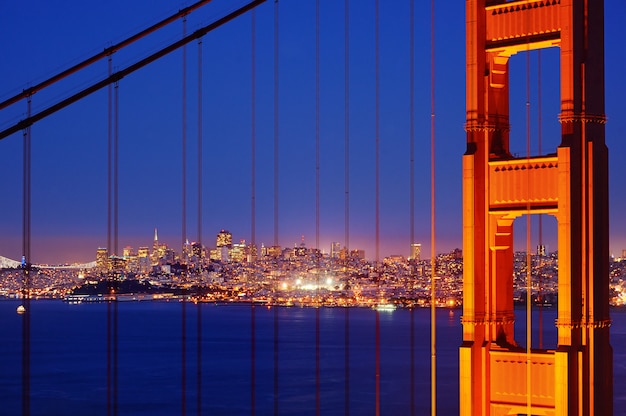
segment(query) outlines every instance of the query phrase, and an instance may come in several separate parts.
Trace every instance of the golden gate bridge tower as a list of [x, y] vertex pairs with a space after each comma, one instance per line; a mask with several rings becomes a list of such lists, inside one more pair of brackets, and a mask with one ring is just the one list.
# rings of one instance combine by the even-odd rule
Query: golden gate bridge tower
[[[610, 415], [613, 411], [612, 349], [609, 342], [608, 229], [608, 153], [605, 143], [604, 72], [604, 8], [602, 0], [466, 0], [466, 63], [467, 149], [463, 159], [464, 270], [463, 342], [460, 348], [460, 406], [462, 415], [495, 415], [518, 414], [549, 415]], [[559, 264], [558, 289], [557, 347], [553, 350], [521, 348], [514, 339], [513, 266], [513, 222], [516, 217], [547, 213], [557, 219]], [[514, 158], [509, 151], [509, 58], [516, 53], [551, 47], [560, 47], [561, 141], [555, 153], [545, 156]]]

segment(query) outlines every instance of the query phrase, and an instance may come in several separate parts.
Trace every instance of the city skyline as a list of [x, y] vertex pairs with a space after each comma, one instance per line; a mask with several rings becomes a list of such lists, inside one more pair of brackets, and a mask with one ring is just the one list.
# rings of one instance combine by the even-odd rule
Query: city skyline
[[[33, 126], [33, 196], [32, 247], [34, 263], [80, 262], [92, 259], [94, 248], [106, 245], [106, 143], [107, 97], [105, 89]], [[177, 249], [181, 244], [180, 218], [181, 54], [179, 50], [120, 82], [120, 247], [149, 245], [153, 228], [158, 225], [161, 238]], [[213, 239], [214, 230], [224, 228], [250, 242], [250, 89], [251, 23], [249, 13], [203, 38], [203, 147], [203, 241]], [[5, 63], [0, 72], [6, 82], [0, 93], [3, 99], [140, 30], [187, 5], [158, 5], [142, 0], [98, 5], [66, 0], [64, 8], [41, 1], [3, 5], [0, 30], [5, 39], [13, 39], [5, 47]], [[302, 235], [315, 246], [315, 2], [284, 2], [280, 2], [280, 127], [279, 244], [285, 248], [300, 241]], [[409, 256], [409, 74], [408, 1], [398, 5], [381, 4], [380, 14], [381, 258], [394, 254]], [[465, 150], [464, 59], [464, 1], [455, 5], [439, 3], [435, 11], [436, 73], [436, 252], [446, 252], [462, 245], [461, 192], [461, 156]], [[369, 259], [374, 257], [374, 2], [350, 6], [350, 247], [364, 248]], [[320, 123], [321, 153], [320, 248], [329, 247], [332, 241], [344, 243], [344, 141], [343, 2], [321, 2]], [[626, 170], [621, 160], [626, 151], [620, 132], [626, 131], [623, 98], [626, 87], [622, 74], [626, 61], [620, 49], [621, 25], [626, 19], [626, 5], [617, 0], [605, 1], [607, 143], [610, 157], [610, 250], [617, 255], [626, 247], [626, 199], [619, 184]], [[256, 245], [273, 243], [272, 138], [273, 2], [257, 7], [256, 140]], [[429, 5], [418, 3], [416, 10], [415, 169], [415, 242], [422, 244], [422, 257], [430, 257], [430, 139]], [[0, 207], [0, 256], [21, 258], [21, 133], [0, 141], [0, 168], [9, 202]], [[187, 239], [197, 241], [195, 209], [196, 71], [197, 44], [187, 45], [189, 173]], [[542, 53], [542, 91], [544, 152], [558, 144], [558, 73], [550, 70], [559, 60], [555, 50]], [[511, 152], [525, 155], [525, 82], [519, 82], [511, 90]], [[118, 52], [112, 63], [119, 68], [181, 36], [182, 26], [177, 22], [160, 34], [128, 52]], [[189, 17], [188, 32], [229, 9], [225, 2], [216, 1]], [[43, 108], [75, 87], [75, 83], [33, 96], [33, 108]], [[533, 144], [536, 139], [536, 52], [532, 52], [530, 65]], [[21, 104], [2, 111], [2, 126], [24, 117], [25, 105]], [[522, 80], [527, 61], [522, 53], [511, 60], [511, 72]], [[547, 251], [555, 247], [554, 218], [545, 219]], [[107, 71], [105, 63], [79, 79], [86, 84], [100, 78]]]

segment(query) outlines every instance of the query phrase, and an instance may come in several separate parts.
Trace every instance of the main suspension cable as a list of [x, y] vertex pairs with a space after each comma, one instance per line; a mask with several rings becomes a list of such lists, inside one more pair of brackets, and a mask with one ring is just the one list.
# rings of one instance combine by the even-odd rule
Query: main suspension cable
[[5, 108], [25, 98], [28, 98], [39, 91], [71, 75], [92, 64], [105, 58], [110, 58], [112, 54], [154, 32], [205, 5], [212, 0], [201, 0], [185, 8], [142, 31], [112, 46], [106, 48], [102, 51], [79, 63], [66, 70], [63, 71], [36, 85], [25, 89], [21, 92], [10, 98], [0, 103], [0, 110]]

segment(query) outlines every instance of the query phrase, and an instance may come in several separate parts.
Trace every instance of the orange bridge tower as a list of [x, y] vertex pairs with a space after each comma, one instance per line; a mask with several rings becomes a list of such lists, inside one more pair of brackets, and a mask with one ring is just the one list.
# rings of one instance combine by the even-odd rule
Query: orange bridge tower
[[[611, 415], [613, 410], [612, 351], [609, 340], [608, 231], [608, 153], [605, 143], [604, 70], [604, 8], [602, 0], [466, 0], [466, 63], [467, 149], [463, 159], [464, 273], [463, 342], [460, 348], [460, 415]], [[556, 218], [558, 226], [558, 342], [556, 350], [527, 350], [517, 344], [514, 338], [513, 271], [513, 220], [524, 214], [549, 214]], [[561, 113], [562, 138], [557, 150], [548, 156], [514, 158], [509, 151], [509, 58], [518, 52], [549, 47], [560, 47]]]

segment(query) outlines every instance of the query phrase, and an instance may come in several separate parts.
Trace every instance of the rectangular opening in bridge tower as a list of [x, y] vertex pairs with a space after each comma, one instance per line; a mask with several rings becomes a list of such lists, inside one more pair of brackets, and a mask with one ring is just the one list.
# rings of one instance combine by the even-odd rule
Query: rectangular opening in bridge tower
[[[612, 352], [609, 340], [608, 279], [608, 179], [607, 152], [604, 137], [604, 75], [603, 2], [599, 0], [467, 0], [466, 5], [466, 117], [467, 149], [463, 157], [464, 275], [463, 343], [460, 349], [460, 406], [462, 415], [540, 414], [549, 415], [612, 415]], [[513, 222], [521, 215], [549, 214], [556, 218], [558, 239], [558, 270], [557, 344], [555, 350], [528, 350], [517, 347], [515, 341], [513, 289]], [[543, 155], [516, 157], [511, 150], [511, 111], [509, 86], [513, 83], [525, 83], [526, 79], [511, 78], [509, 58], [521, 52], [555, 47], [559, 50], [561, 138], [557, 147], [543, 150]]]

